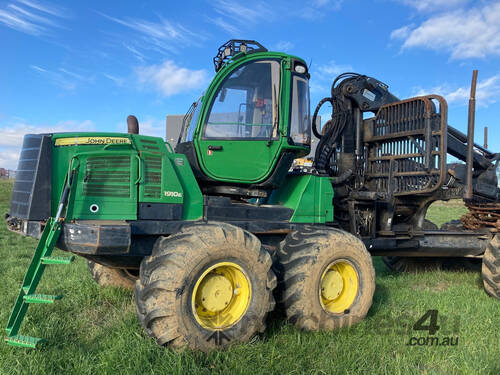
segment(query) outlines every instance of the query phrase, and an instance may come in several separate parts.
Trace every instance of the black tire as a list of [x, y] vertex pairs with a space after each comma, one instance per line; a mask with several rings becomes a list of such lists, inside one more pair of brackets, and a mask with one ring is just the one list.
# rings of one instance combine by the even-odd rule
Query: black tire
[[119, 287], [132, 290], [138, 277], [133, 275], [133, 273], [124, 269], [112, 268], [101, 265], [92, 261], [88, 261], [88, 267], [92, 278], [101, 286], [110, 286]]
[[410, 273], [431, 271], [440, 270], [443, 266], [445, 258], [439, 257], [411, 257], [389, 256], [383, 256], [382, 259], [384, 263], [389, 270], [393, 272], [410, 272]]
[[[331, 330], [342, 327], [350, 326], [362, 320], [366, 315], [371, 306], [375, 287], [375, 272], [370, 255], [361, 241], [354, 236], [341, 230], [307, 226], [299, 230], [289, 233], [285, 239], [280, 245], [278, 256], [281, 270], [279, 284], [280, 307], [284, 310], [287, 318], [299, 328], [310, 331], [321, 330]], [[349, 308], [340, 313], [334, 313], [327, 311], [321, 301], [321, 279], [328, 267], [336, 262], [348, 262], [355, 269], [359, 283], [355, 298]]]
[[482, 264], [482, 277], [485, 291], [489, 295], [497, 299], [500, 299], [500, 235], [497, 233], [489, 243], [484, 254]]
[[[271, 257], [262, 247], [260, 241], [252, 234], [238, 227], [223, 223], [210, 223], [185, 226], [179, 233], [166, 237], [160, 237], [155, 244], [151, 256], [144, 259], [141, 264], [140, 277], [135, 286], [136, 305], [140, 322], [147, 333], [161, 345], [167, 345], [174, 349], [188, 348], [205, 351], [224, 348], [233, 343], [248, 342], [256, 333], [265, 331], [265, 320], [268, 313], [274, 309], [275, 302], [272, 292], [277, 284], [276, 276], [271, 269]], [[193, 292], [197, 281], [201, 280], [204, 272], [214, 265], [224, 261], [235, 263], [244, 271], [251, 285], [251, 298], [247, 309], [243, 316], [231, 326], [220, 329], [209, 329], [204, 327], [197, 321], [192, 305]]]

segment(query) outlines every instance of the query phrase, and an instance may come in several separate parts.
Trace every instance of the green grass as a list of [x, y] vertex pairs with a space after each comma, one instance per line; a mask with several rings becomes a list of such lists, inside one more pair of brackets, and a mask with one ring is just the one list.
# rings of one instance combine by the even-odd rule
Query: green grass
[[[39, 293], [64, 294], [65, 298], [53, 305], [31, 306], [20, 333], [48, 339], [48, 343], [38, 350], [22, 349], [0, 344], [0, 374], [124, 374], [192, 374], [196, 373], [331, 374], [383, 373], [390, 374], [500, 374], [500, 343], [498, 331], [500, 324], [500, 303], [485, 295], [479, 272], [433, 272], [414, 274], [392, 274], [386, 271], [380, 259], [374, 258], [377, 275], [377, 284], [373, 305], [366, 319], [356, 326], [333, 332], [302, 333], [286, 322], [276, 313], [269, 319], [269, 326], [264, 336], [254, 339], [251, 343], [235, 346], [226, 351], [207, 354], [188, 351], [177, 353], [158, 346], [144, 334], [136, 318], [134, 301], [132, 292], [110, 287], [101, 289], [91, 280], [84, 259], [80, 258], [70, 266], [49, 266], [39, 288]], [[0, 324], [5, 327], [12, 305], [37, 241], [8, 232], [5, 225], [0, 224]], [[438, 309], [441, 328], [436, 335], [440, 337], [454, 335], [459, 338], [458, 346], [446, 347], [421, 346], [411, 347], [406, 345], [410, 337], [416, 333], [411, 326], [429, 309]], [[439, 225], [466, 211], [460, 204], [453, 202], [432, 206], [428, 217]], [[0, 181], [0, 213], [7, 212], [12, 183]]]

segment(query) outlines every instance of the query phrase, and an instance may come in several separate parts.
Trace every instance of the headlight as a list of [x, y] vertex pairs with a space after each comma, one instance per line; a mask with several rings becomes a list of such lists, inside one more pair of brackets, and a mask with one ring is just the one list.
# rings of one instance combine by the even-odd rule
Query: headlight
[[296, 64], [294, 69], [296, 70], [294, 71], [300, 74], [304, 74], [307, 71], [306, 67], [302, 65]]

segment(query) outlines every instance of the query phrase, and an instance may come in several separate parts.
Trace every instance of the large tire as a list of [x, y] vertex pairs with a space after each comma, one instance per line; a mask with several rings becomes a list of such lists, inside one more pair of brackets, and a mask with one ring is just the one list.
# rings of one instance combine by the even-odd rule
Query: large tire
[[88, 265], [89, 270], [92, 277], [100, 286], [112, 286], [119, 287], [127, 289], [133, 289], [135, 283], [137, 279], [132, 273], [127, 271], [128, 270], [107, 267], [89, 260]]
[[[318, 228], [311, 226], [307, 226], [299, 230], [289, 233], [281, 245], [278, 253], [280, 273], [279, 288], [280, 307], [284, 310], [287, 318], [299, 328], [311, 331], [320, 330], [331, 330], [342, 327], [350, 326], [362, 320], [366, 315], [371, 306], [375, 287], [375, 273], [370, 255], [361, 241], [349, 233], [336, 229]], [[335, 272], [331, 273], [338, 281], [338, 287], [329, 290], [329, 298], [325, 297], [325, 282], [331, 270]], [[346, 277], [340, 270], [347, 265], [347, 269], [354, 270], [356, 277]], [[340, 302], [352, 293], [349, 301], [345, 299], [346, 305]], [[341, 310], [335, 311], [339, 306]]]
[[489, 243], [484, 254], [482, 264], [482, 276], [483, 280], [484, 288], [487, 294], [495, 298], [500, 299], [500, 235], [497, 233]]
[[[223, 223], [210, 223], [185, 226], [179, 233], [166, 237], [159, 238], [155, 244], [151, 256], [144, 259], [141, 264], [140, 277], [135, 286], [136, 303], [139, 320], [145, 331], [161, 345], [167, 345], [174, 349], [188, 348], [205, 351], [222, 348], [234, 343], [248, 342], [256, 333], [265, 331], [265, 320], [268, 312], [273, 310], [275, 304], [272, 292], [277, 283], [276, 277], [271, 269], [271, 257], [262, 247], [260, 241], [252, 234], [238, 227]], [[231, 300], [224, 302], [227, 307], [212, 308], [199, 299], [208, 284], [205, 280], [216, 277], [218, 281], [221, 277], [231, 280], [232, 287]], [[215, 323], [209, 322], [202, 314], [213, 314], [209, 311], [215, 311], [214, 315], [229, 322]], [[219, 303], [223, 290], [216, 287], [212, 290], [211, 301]], [[233, 271], [243, 276], [243, 287], [229, 277]], [[225, 273], [219, 271], [226, 265], [231, 269]], [[233, 314], [235, 306], [245, 306]], [[246, 299], [242, 299], [248, 289], [250, 291]]]
[[393, 272], [408, 272], [412, 273], [419, 272], [432, 271], [439, 270], [443, 267], [443, 263], [446, 258], [438, 257], [411, 257], [389, 256], [383, 256], [382, 259], [384, 263], [389, 270]]

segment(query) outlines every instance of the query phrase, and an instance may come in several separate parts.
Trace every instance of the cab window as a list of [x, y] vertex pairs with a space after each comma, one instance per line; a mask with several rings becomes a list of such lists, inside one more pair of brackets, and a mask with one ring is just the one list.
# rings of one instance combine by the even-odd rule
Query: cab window
[[220, 86], [217, 91], [204, 127], [203, 139], [269, 139], [277, 136], [278, 128], [278, 108], [280, 65], [277, 61], [256, 61], [244, 65], [236, 69]]
[[310, 145], [311, 139], [310, 107], [309, 88], [307, 79], [297, 75], [293, 75], [292, 82], [291, 111], [290, 137], [294, 144]]

